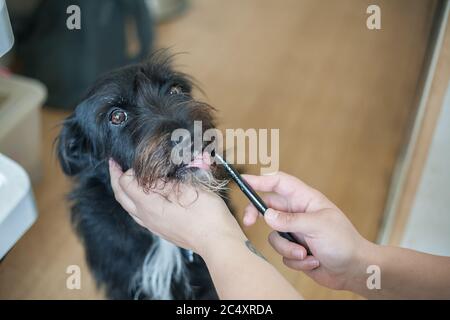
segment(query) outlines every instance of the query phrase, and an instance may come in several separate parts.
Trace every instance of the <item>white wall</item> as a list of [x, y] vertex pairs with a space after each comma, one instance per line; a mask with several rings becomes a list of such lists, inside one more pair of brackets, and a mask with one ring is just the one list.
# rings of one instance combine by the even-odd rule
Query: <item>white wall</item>
[[401, 246], [435, 254], [450, 256], [450, 84], [447, 91], [429, 151], [418, 189], [406, 227]]

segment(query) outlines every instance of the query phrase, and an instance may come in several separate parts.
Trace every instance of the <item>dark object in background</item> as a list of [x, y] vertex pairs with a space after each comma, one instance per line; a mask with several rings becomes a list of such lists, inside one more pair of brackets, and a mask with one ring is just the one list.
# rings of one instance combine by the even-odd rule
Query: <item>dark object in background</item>
[[[153, 36], [153, 25], [151, 15], [145, 0], [58, 0], [22, 1], [14, 0], [8, 2], [14, 31], [16, 38], [16, 53], [20, 67], [19, 72], [29, 77], [39, 79], [48, 87], [48, 95], [47, 106], [70, 109], [77, 104], [90, 84], [101, 74], [111, 69], [141, 60], [150, 53]], [[66, 21], [72, 15], [66, 12], [70, 4], [79, 6], [81, 13], [81, 30], [69, 30], [66, 25]], [[27, 3], [28, 10], [24, 10], [18, 3]]]

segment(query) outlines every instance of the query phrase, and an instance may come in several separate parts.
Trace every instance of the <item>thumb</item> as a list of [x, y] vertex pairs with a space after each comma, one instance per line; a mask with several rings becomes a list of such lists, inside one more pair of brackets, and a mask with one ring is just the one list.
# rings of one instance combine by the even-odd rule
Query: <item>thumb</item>
[[275, 230], [285, 232], [297, 232], [305, 234], [309, 234], [314, 232], [318, 230], [319, 224], [318, 218], [319, 218], [318, 213], [292, 213], [284, 212], [276, 210], [270, 208], [264, 213], [264, 218], [267, 224]]

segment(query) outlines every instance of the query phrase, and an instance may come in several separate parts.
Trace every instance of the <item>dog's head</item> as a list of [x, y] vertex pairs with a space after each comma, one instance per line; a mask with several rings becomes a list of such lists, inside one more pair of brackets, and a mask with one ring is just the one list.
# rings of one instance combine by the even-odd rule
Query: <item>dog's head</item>
[[[172, 160], [172, 150], [180, 141], [173, 141], [172, 134], [176, 129], [185, 129], [192, 133], [191, 138], [194, 139], [194, 121], [201, 121], [203, 131], [214, 127], [213, 110], [209, 105], [194, 99], [191, 94], [192, 82], [188, 76], [172, 69], [170, 57], [162, 53], [157, 53], [141, 64], [133, 65], [110, 72], [99, 79], [88, 92], [87, 96], [76, 108], [73, 114], [65, 120], [57, 142], [58, 156], [64, 173], [75, 177], [104, 169], [111, 157], [126, 170], [132, 167], [140, 184], [146, 188], [152, 188], [159, 179], [166, 181], [174, 180], [181, 181], [191, 180], [212, 187], [217, 187], [218, 180], [214, 178], [219, 171], [214, 164], [206, 168], [203, 162], [199, 166], [198, 155], [204, 155], [203, 150], [192, 150], [192, 165], [184, 162], [178, 164]], [[194, 144], [189, 142], [193, 149]]]

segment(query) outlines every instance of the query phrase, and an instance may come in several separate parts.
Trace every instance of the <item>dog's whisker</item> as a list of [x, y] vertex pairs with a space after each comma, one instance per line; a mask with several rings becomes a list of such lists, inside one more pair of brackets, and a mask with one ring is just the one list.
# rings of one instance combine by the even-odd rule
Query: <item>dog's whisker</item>
[[196, 170], [194, 171], [189, 171], [183, 178], [183, 182], [187, 183], [204, 190], [213, 192], [218, 194], [228, 190], [227, 186], [230, 181], [225, 179], [223, 180], [217, 179], [212, 173], [211, 171], [207, 170]]

